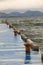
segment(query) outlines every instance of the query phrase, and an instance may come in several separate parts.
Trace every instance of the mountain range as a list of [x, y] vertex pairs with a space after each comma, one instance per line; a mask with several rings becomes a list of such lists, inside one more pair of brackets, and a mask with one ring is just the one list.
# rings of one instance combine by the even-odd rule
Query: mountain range
[[43, 16], [43, 12], [37, 11], [31, 11], [29, 10], [22, 13], [17, 11], [12, 11], [8, 13], [3, 11], [2, 13], [0, 10], [0, 18], [3, 17], [32, 17], [39, 16]]

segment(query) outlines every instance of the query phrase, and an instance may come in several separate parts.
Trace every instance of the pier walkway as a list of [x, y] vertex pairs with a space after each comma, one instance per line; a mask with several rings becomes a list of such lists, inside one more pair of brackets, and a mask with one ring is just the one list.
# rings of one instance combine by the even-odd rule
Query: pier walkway
[[41, 54], [39, 50], [39, 52], [35, 51], [32, 51], [31, 49], [31, 53], [26, 53], [25, 50], [25, 46], [23, 45], [24, 41], [22, 40], [20, 35], [14, 36], [13, 29], [11, 29], [13, 28], [9, 29], [9, 26], [5, 24], [0, 24], [0, 65], [42, 65], [41, 60]]

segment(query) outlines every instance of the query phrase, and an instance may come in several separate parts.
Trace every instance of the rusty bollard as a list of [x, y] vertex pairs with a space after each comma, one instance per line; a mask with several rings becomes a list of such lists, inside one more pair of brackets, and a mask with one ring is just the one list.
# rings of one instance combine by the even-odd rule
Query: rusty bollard
[[13, 25], [11, 24], [9, 24], [9, 28], [13, 28]]
[[30, 39], [26, 39], [25, 43], [24, 44], [26, 52], [29, 52], [30, 54], [31, 44], [32, 46], [32, 41]]
[[21, 32], [20, 31], [15, 29], [14, 32], [15, 37], [17, 34], [21, 34]]
[[14, 34], [16, 37], [17, 34], [17, 30], [14, 30]]
[[30, 44], [33, 51], [39, 51], [39, 46], [33, 43], [35, 42], [31, 41], [33, 40], [27, 39], [27, 42]]
[[21, 31], [17, 29], [15, 28], [17, 27], [13, 27], [13, 30], [16, 30], [17, 34], [21, 34]]
[[[26, 58], [25, 56], [25, 64], [29, 64], [31, 59], [30, 53], [31, 49], [31, 43], [28, 42], [26, 38], [24, 45], [25, 47]], [[28, 62], [28, 60], [29, 60], [29, 61]]]
[[30, 53], [31, 44], [30, 44], [27, 42], [24, 43], [25, 49], [25, 51]]

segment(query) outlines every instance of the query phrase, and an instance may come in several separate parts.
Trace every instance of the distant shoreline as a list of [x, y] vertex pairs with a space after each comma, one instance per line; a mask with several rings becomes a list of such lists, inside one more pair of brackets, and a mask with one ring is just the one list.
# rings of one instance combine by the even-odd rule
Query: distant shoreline
[[0, 17], [1, 18], [33, 18], [37, 17], [35, 18], [39, 17], [43, 17], [43, 16], [29, 16], [31, 17], [27, 16], [23, 17], [25, 16], [13, 16], [15, 17], [11, 16], [13, 17]]

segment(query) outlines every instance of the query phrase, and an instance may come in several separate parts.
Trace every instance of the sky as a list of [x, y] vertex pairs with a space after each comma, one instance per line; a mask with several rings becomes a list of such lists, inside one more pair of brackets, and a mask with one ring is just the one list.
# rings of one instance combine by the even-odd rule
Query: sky
[[43, 0], [0, 0], [0, 10], [12, 9], [19, 10], [39, 10], [43, 12]]

